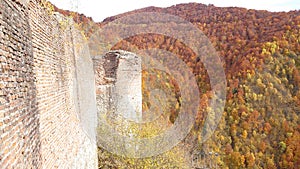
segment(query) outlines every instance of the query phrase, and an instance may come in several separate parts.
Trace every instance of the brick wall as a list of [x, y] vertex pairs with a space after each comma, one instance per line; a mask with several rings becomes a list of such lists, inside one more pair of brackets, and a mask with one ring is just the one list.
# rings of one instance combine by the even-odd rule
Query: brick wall
[[[80, 33], [75, 27], [71, 21], [56, 14], [50, 14], [41, 4], [39, 0], [26, 1], [0, 0], [0, 8], [0, 124], [0, 168], [96, 168], [97, 158], [95, 141], [82, 125], [84, 120], [79, 117], [86, 113], [81, 107], [85, 105], [81, 102], [87, 97], [80, 94], [89, 92], [87, 91], [78, 90], [82, 88], [79, 80], [87, 80], [83, 74], [78, 74], [78, 66], [88, 66], [88, 64], [84, 64], [89, 58], [88, 53], [82, 53], [79, 46], [84, 46], [84, 42]], [[80, 60], [80, 58], [86, 58], [87, 60]], [[94, 126], [88, 126], [89, 129]]]
[[39, 113], [37, 101], [36, 80], [34, 72], [34, 60], [32, 50], [31, 35], [29, 20], [29, 14], [28, 10], [25, 6], [18, 2], [1, 0], [0, 3], [0, 65], [1, 63], [0, 72], [0, 140], [0, 168], [23, 168], [35, 166], [40, 167], [41, 165], [41, 140], [40, 142], [41, 135], [39, 129], [40, 126]]

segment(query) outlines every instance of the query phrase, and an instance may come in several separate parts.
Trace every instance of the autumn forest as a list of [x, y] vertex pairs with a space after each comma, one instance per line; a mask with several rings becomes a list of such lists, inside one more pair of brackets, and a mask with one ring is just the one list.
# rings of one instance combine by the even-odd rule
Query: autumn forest
[[[88, 39], [99, 29], [109, 23], [120, 18], [134, 13], [151, 12], [160, 12], [178, 16], [190, 22], [206, 35], [221, 58], [227, 81], [225, 108], [217, 128], [213, 133], [211, 138], [201, 143], [201, 134], [205, 120], [210, 112], [209, 101], [212, 95], [209, 77], [204, 65], [190, 48], [183, 43], [171, 37], [150, 33], [130, 37], [117, 43], [112, 49], [131, 50], [133, 46], [139, 49], [157, 48], [171, 52], [185, 62], [187, 66], [191, 68], [199, 88], [201, 101], [194, 126], [188, 136], [175, 148], [156, 157], [141, 159], [129, 159], [125, 157], [119, 157], [99, 148], [99, 168], [177, 168], [202, 167], [238, 169], [243, 168], [263, 168], [274, 169], [278, 168], [293, 169], [300, 168], [300, 44], [300, 11], [282, 12], [272, 12], [232, 7], [223, 8], [194, 3], [176, 5], [166, 8], [149, 7], [110, 17], [99, 23], [95, 23], [92, 19], [73, 12], [61, 10], [55, 7], [55, 10], [67, 16], [71, 16]], [[147, 89], [157, 85], [175, 95], [169, 119], [171, 124], [175, 121], [181, 104], [180, 93], [175, 79], [164, 73], [152, 71], [145, 71], [142, 78], [150, 77], [148, 83], [143, 85], [143, 95], [146, 99], [142, 109], [149, 109]], [[160, 126], [152, 126], [152, 129], [145, 129], [139, 134], [145, 136], [150, 135]], [[201, 154], [194, 158], [197, 154]]]

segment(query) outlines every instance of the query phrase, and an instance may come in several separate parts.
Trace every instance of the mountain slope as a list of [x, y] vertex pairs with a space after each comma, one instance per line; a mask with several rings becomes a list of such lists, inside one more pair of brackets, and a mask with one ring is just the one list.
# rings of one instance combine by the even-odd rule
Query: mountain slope
[[[101, 23], [94, 23], [90, 20], [80, 19], [82, 27], [88, 37], [104, 25], [121, 17], [140, 12], [161, 12], [175, 15], [181, 17], [197, 26], [210, 40], [224, 62], [224, 68], [227, 80], [227, 97], [225, 109], [220, 123], [212, 138], [205, 143], [198, 146], [195, 142], [184, 141], [190, 147], [198, 147], [199, 151], [204, 151], [207, 155], [209, 151], [219, 152], [220, 156], [214, 158], [214, 162], [221, 168], [300, 168], [300, 121], [299, 117], [300, 107], [300, 11], [282, 12], [273, 12], [253, 10], [232, 7], [228, 8], [222, 8], [194, 3], [176, 5], [166, 8], [150, 7], [107, 18]], [[201, 98], [211, 98], [209, 78], [203, 64], [198, 62], [194, 53], [186, 46], [170, 37], [154, 34], [145, 34], [127, 38], [115, 45], [113, 49], [129, 50], [133, 45], [141, 49], [157, 48], [167, 50], [178, 55], [192, 69], [202, 93]], [[199, 111], [197, 121], [194, 128], [189, 137], [201, 141], [200, 133], [207, 114], [207, 107]], [[211, 158], [207, 156], [206, 162]]]

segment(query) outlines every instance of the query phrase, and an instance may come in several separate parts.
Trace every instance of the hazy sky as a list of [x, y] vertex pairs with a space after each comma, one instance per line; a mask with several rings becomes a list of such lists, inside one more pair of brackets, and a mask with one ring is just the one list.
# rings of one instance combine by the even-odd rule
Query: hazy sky
[[91, 17], [96, 21], [101, 21], [107, 17], [112, 16], [132, 10], [150, 6], [166, 7], [181, 3], [185, 3], [194, 2], [206, 4], [213, 4], [216, 6], [221, 7], [234, 6], [241, 7], [245, 7], [249, 9], [263, 9], [271, 11], [281, 11], [300, 10], [300, 0], [117, 0], [119, 1], [113, 0], [54, 0], [49, 1], [53, 3], [58, 7], [63, 9], [67, 9], [77, 11]]

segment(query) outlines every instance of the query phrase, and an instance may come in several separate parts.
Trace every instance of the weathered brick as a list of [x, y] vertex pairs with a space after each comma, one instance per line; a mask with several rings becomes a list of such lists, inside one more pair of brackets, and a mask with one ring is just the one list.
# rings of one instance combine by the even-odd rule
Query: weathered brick
[[[25, 5], [23, 1], [1, 0], [0, 5], [0, 98], [0, 136], [1, 140], [0, 159], [0, 168], [52, 168], [56, 166], [59, 168], [85, 168], [84, 163], [90, 164], [88, 168], [96, 167], [96, 155], [89, 144], [83, 144], [89, 140], [80, 127], [76, 112], [76, 108], [73, 98], [77, 97], [73, 95], [75, 88], [73, 81], [75, 77], [74, 57], [78, 57], [73, 50], [74, 46], [70, 43], [72, 39], [81, 43], [80, 37], [80, 33], [74, 29], [73, 22], [68, 25], [69, 29], [62, 29], [57, 19], [54, 15], [50, 15], [41, 5], [41, 0], [33, 0]], [[59, 19], [66, 19], [61, 16]]]

